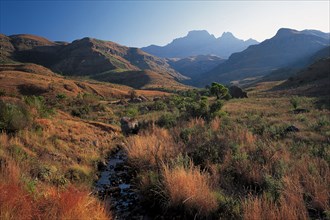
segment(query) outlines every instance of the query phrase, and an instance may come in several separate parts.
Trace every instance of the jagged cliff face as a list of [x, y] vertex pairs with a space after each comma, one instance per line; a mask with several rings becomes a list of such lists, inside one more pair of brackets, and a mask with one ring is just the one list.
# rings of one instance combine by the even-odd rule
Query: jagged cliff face
[[222, 58], [227, 58], [233, 53], [242, 51], [249, 46], [254, 44], [258, 44], [258, 42], [252, 39], [246, 41], [236, 38], [232, 33], [228, 32], [224, 32], [221, 36], [217, 38], [213, 35], [204, 30], [198, 31], [190, 31], [187, 36], [175, 39], [170, 43], [165, 46], [150, 45], [141, 49], [146, 52], [154, 55], [159, 57], [170, 58], [183, 58], [191, 56], [204, 55], [214, 55], [218, 56]]

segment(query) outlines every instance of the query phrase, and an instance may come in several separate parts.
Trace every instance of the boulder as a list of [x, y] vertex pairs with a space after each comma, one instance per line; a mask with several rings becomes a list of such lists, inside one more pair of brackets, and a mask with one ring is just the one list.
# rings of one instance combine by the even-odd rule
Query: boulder
[[240, 87], [234, 85], [230, 87], [229, 88], [229, 92], [233, 99], [234, 98], [248, 98], [247, 93], [240, 88]]
[[138, 97], [145, 102], [149, 101], [150, 100], [146, 97], [142, 95]]
[[114, 104], [121, 105], [127, 105], [128, 104], [126, 100], [122, 99], [120, 100]]
[[299, 132], [299, 128], [296, 127], [292, 125], [290, 126], [288, 126], [285, 130], [284, 132], [286, 133], [293, 132]]
[[121, 125], [121, 129], [123, 133], [127, 135], [130, 134], [137, 134], [139, 130], [139, 123], [136, 119], [132, 119], [128, 117], [122, 117], [120, 121]]
[[134, 103], [140, 103], [149, 101], [148, 98], [147, 98], [144, 96], [140, 96], [132, 98], [129, 100], [129, 102]]
[[155, 97], [154, 96], [153, 101], [157, 101], [161, 100], [161, 97]]
[[97, 164], [97, 169], [100, 171], [104, 171], [107, 167], [107, 163], [104, 161], [99, 161]]
[[310, 111], [307, 109], [297, 108], [299, 109], [294, 109], [293, 112], [295, 114], [307, 113]]
[[145, 102], [139, 97], [134, 97], [136, 98], [130, 99], [131, 104], [132, 103], [140, 103]]

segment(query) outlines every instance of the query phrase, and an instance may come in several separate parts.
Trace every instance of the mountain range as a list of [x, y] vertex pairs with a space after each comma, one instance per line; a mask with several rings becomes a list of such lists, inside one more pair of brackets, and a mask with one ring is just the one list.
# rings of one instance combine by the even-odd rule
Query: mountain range
[[190, 32], [184, 37], [175, 39], [170, 43], [165, 46], [149, 45], [151, 46], [140, 48], [144, 51], [159, 57], [168, 58], [183, 58], [191, 56], [204, 55], [214, 55], [218, 56], [222, 58], [227, 58], [233, 53], [242, 51], [251, 45], [258, 44], [257, 40], [250, 39], [246, 41], [236, 38], [233, 34], [229, 32], [225, 32], [218, 38], [204, 30], [195, 30]]
[[[0, 63], [6, 64], [11, 63], [33, 63], [44, 66], [54, 72], [70, 76], [82, 76], [92, 79], [126, 85], [138, 89], [161, 89], [176, 90], [188, 87], [181, 83], [199, 87], [203, 87], [213, 82], [219, 82], [225, 84], [236, 82], [266, 80], [282, 80], [294, 75], [301, 69], [306, 67], [319, 59], [330, 56], [330, 34], [315, 30], [307, 30], [299, 31], [286, 28], [279, 29], [275, 36], [260, 43], [248, 46], [245, 50], [230, 55], [228, 59], [223, 59], [218, 56], [198, 54], [193, 56], [170, 58], [162, 58], [149, 54], [141, 49], [128, 47], [109, 41], [104, 41], [92, 38], [85, 38], [76, 40], [70, 43], [66, 42], [51, 41], [42, 37], [25, 34], [7, 36], [0, 33]], [[174, 52], [183, 54], [187, 52], [199, 53], [197, 49], [216, 41], [228, 42], [226, 48], [231, 48], [230, 40], [237, 42], [231, 33], [225, 33], [217, 39], [205, 31], [191, 31], [186, 37], [173, 40], [166, 48], [172, 48], [176, 45], [181, 45], [181, 50], [177, 48]], [[183, 45], [190, 49], [193, 42], [195, 50], [183, 50]], [[225, 53], [225, 49], [218, 49], [218, 53]], [[207, 47], [203, 47], [205, 52]]]
[[[204, 74], [200, 74], [192, 80], [191, 84], [197, 86], [204, 86], [215, 81], [228, 84], [232, 81], [238, 81], [248, 78], [252, 78], [264, 76], [275, 70], [280, 68], [293, 66], [298, 67], [302, 67], [306, 64], [308, 64], [307, 60], [311, 59], [318, 51], [326, 50], [328, 49], [324, 49], [330, 45], [329, 38], [330, 40], [329, 34], [314, 30], [297, 31], [292, 29], [283, 28], [277, 31], [275, 36], [262, 42], [257, 45], [252, 45], [242, 52], [232, 54], [227, 60], [210, 71]], [[328, 53], [323, 51], [323, 55]]]

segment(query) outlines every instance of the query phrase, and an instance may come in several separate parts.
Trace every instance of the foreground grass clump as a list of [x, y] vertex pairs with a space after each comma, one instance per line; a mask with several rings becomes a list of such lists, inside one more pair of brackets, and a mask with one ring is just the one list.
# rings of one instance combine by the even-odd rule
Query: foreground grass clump
[[128, 144], [126, 145], [126, 149], [128, 156], [131, 160], [137, 167], [152, 166], [152, 167], [159, 166], [160, 163], [176, 155], [180, 150], [178, 145], [170, 134], [168, 130], [161, 128], [154, 127], [151, 132], [147, 132], [141, 135], [128, 138]]
[[5, 102], [1, 100], [0, 101], [0, 131], [5, 131], [11, 133], [16, 132], [25, 128], [31, 124], [32, 118], [31, 120], [31, 115], [27, 106], [20, 102], [16, 103], [10, 102]]
[[209, 215], [216, 210], [218, 206], [216, 198], [210, 187], [209, 176], [207, 173], [201, 171], [197, 168], [192, 165], [187, 166], [189, 167], [179, 166], [171, 168], [167, 165], [163, 165], [163, 183], [165, 192], [168, 197], [167, 206], [172, 207], [182, 207], [188, 212], [192, 213], [196, 213], [200, 215], [205, 216]]
[[38, 197], [32, 195], [19, 185], [11, 183], [4, 184], [0, 182], [0, 189], [1, 193], [0, 202], [0, 219], [51, 219], [111, 219], [105, 210], [105, 208], [94, 198], [89, 195], [89, 191], [79, 190], [72, 187], [62, 191], [54, 189], [49, 189], [41, 195], [37, 196]]
[[299, 199], [298, 202], [295, 197], [287, 199], [282, 198], [278, 205], [266, 196], [262, 195], [261, 197], [249, 198], [245, 201], [243, 205], [244, 213], [243, 218], [247, 220], [264, 219], [282, 220], [283, 219], [308, 219], [308, 215], [306, 210], [304, 206], [303, 200]]
[[21, 175], [25, 172], [17, 163], [9, 158], [2, 157], [0, 159], [0, 211], [0, 219], [8, 220], [21, 219], [111, 219], [105, 208], [97, 199], [90, 195], [90, 192], [85, 188], [72, 185], [65, 188], [58, 188], [36, 181], [25, 175]]

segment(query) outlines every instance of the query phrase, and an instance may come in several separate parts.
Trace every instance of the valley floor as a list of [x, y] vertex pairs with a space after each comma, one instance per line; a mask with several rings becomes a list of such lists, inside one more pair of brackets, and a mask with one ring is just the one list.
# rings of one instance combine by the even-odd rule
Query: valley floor
[[[12, 76], [9, 72], [0, 71], [0, 81], [5, 85], [0, 92], [0, 175], [0, 219], [114, 219], [117, 213], [103, 200], [91, 194], [98, 178], [98, 170], [105, 165], [107, 156], [119, 145], [127, 156], [129, 169], [134, 172], [134, 182], [142, 198], [140, 202], [150, 218], [183, 219], [325, 219], [330, 217], [330, 169], [330, 124], [329, 97], [281, 96], [263, 91], [258, 87], [249, 91], [250, 98], [219, 101], [205, 91], [191, 90], [172, 95], [155, 91], [135, 91], [126, 87], [77, 81], [53, 76], [53, 87], [46, 83], [41, 94], [25, 94], [13, 78], [8, 84], [6, 74]], [[123, 135], [120, 128], [120, 119], [125, 116], [138, 119], [140, 128], [138, 134]], [[33, 86], [33, 81], [43, 77], [24, 72], [19, 74]]]

